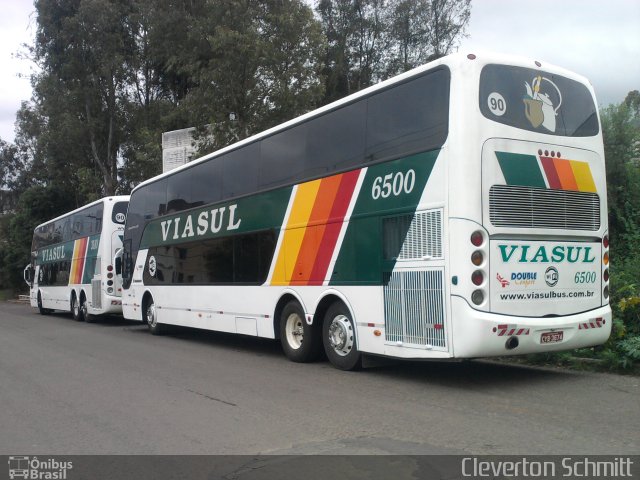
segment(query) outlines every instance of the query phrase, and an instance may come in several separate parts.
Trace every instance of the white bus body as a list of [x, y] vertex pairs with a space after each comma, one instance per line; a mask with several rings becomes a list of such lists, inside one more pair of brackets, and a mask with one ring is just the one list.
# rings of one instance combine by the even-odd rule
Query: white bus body
[[[125, 231], [124, 318], [148, 322], [154, 334], [169, 324], [281, 339], [286, 355], [294, 361], [311, 361], [322, 347], [337, 368], [358, 368], [362, 353], [406, 359], [440, 359], [481, 357], [564, 350], [602, 344], [610, 335], [611, 321], [608, 293], [608, 227], [603, 143], [593, 89], [583, 77], [547, 64], [523, 58], [491, 54], [456, 54], [430, 63], [152, 179], [133, 189]], [[417, 134], [411, 124], [423, 122]], [[199, 195], [201, 180], [209, 186]]]
[[122, 247], [122, 239], [129, 196], [111, 196], [96, 201], [36, 227], [32, 249], [32, 263], [25, 268], [25, 280], [30, 287], [30, 304], [44, 314], [54, 310], [70, 311], [76, 320], [92, 321], [93, 316], [122, 313], [122, 290], [121, 281], [115, 273], [113, 261], [116, 250]]

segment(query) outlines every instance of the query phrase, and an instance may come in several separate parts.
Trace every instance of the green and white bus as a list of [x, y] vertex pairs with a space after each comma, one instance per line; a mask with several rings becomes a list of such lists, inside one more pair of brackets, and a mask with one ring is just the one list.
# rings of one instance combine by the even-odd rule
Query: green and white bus
[[359, 368], [364, 354], [407, 359], [450, 359], [564, 350], [604, 343], [610, 333], [607, 210], [603, 142], [592, 88], [584, 77], [538, 61], [492, 54], [455, 54], [428, 64], [203, 157], [180, 168], [143, 182], [132, 191], [124, 237], [123, 274], [123, 313], [126, 318], [146, 322], [153, 334], [170, 324], [279, 339], [288, 359], [310, 362], [324, 351], [333, 365], [344, 370]]
[[70, 311], [76, 320], [91, 322], [100, 314], [122, 314], [122, 292], [121, 279], [116, 276], [113, 261], [116, 251], [121, 248], [129, 196], [114, 196], [101, 199], [38, 226], [34, 231], [31, 263], [24, 269], [24, 277], [30, 288], [30, 305], [38, 308], [41, 314], [47, 314], [54, 310]]

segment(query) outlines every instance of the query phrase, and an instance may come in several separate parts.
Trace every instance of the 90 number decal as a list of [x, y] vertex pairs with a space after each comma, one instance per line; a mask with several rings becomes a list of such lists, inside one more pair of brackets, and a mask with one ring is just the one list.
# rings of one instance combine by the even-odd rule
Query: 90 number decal
[[403, 193], [408, 194], [412, 191], [415, 185], [415, 179], [416, 175], [414, 170], [412, 168], [406, 172], [399, 172], [386, 174], [384, 177], [380, 176], [376, 177], [373, 183], [371, 195], [374, 200], [381, 198], [385, 199], [391, 196], [398, 196]]

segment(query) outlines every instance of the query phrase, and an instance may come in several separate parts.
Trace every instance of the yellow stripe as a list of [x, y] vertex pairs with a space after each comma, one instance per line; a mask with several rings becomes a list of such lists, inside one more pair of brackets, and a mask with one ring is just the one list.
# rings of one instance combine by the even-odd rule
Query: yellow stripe
[[584, 192], [597, 192], [596, 188], [590, 169], [589, 164], [585, 162], [570, 160], [571, 167], [573, 171], [579, 191]]
[[74, 244], [74, 248], [72, 257], [71, 272], [70, 284], [77, 284], [79, 283], [77, 279], [78, 275], [77, 268], [78, 270], [78, 257], [80, 256], [78, 251], [79, 249], [79, 240], [75, 240]]
[[317, 180], [299, 185], [289, 217], [285, 232], [272, 278], [272, 285], [288, 285], [292, 275], [301, 245], [303, 241], [305, 232], [314, 204], [320, 186], [321, 180]]

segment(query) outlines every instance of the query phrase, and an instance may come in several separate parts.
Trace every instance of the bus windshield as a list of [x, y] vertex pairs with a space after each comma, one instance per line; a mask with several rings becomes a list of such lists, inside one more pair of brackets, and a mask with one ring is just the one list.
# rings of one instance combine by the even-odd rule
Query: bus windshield
[[520, 129], [560, 136], [577, 137], [585, 137], [597, 135], [599, 131], [596, 109], [592, 96], [587, 87], [576, 81], [557, 75], [527, 68], [505, 65], [490, 64], [483, 68], [480, 78], [480, 108], [485, 118]]

